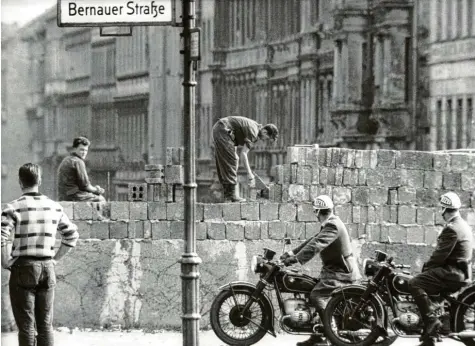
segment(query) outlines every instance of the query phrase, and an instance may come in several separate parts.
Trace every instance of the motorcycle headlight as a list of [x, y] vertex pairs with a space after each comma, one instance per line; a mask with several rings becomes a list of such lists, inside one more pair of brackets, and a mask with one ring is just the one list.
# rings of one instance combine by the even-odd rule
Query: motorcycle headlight
[[367, 276], [373, 276], [376, 274], [380, 267], [377, 261], [367, 258], [363, 261], [364, 275]]
[[252, 272], [257, 273], [261, 270], [261, 265], [263, 261], [262, 257], [260, 256], [253, 256], [251, 260], [251, 263], [250, 268]]

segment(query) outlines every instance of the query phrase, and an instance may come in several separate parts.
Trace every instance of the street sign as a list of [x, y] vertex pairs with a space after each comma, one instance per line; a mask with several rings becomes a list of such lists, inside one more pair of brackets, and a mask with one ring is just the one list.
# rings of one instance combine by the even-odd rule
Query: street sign
[[74, 27], [95, 26], [93, 27], [108, 26], [159, 25], [175, 25], [175, 0], [114, 0], [58, 0], [57, 4], [58, 8], [58, 26], [63, 27]]

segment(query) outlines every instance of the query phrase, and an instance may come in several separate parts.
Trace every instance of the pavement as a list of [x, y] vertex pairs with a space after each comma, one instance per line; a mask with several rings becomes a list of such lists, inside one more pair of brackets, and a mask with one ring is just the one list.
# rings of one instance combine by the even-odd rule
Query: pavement
[[[127, 331], [79, 331], [73, 330], [72, 332], [65, 328], [65, 331], [55, 331], [55, 346], [150, 346], [159, 344], [163, 346], [183, 346], [182, 334], [178, 332], [144, 332], [139, 330]], [[306, 339], [308, 337], [283, 334], [278, 334], [276, 338], [268, 335], [255, 345], [260, 346], [289, 346]], [[204, 346], [226, 346], [216, 336], [213, 331], [202, 331], [199, 335], [199, 345]], [[1, 333], [1, 346], [18, 346], [17, 336], [16, 333]], [[418, 344], [418, 339], [403, 339], [399, 338], [391, 345], [398, 346], [414, 346]], [[463, 346], [462, 343], [450, 339], [446, 339], [442, 342], [437, 344], [437, 346]]]

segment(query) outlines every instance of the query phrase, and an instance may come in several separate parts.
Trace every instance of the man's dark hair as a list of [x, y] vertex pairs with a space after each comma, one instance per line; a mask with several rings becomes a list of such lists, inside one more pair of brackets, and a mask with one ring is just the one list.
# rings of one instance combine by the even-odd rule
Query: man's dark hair
[[90, 141], [85, 137], [81, 136], [81, 137], [74, 138], [73, 143], [73, 148], [77, 148], [80, 145], [88, 146], [90, 145]]
[[41, 180], [41, 167], [35, 164], [31, 163], [27, 163], [20, 167], [19, 172], [19, 179], [21, 183], [23, 188], [30, 188], [34, 186], [39, 184]]
[[279, 132], [277, 126], [273, 124], [268, 124], [264, 126], [263, 125], [263, 130], [264, 128], [267, 132], [270, 138], [271, 138], [274, 140], [276, 140], [278, 137]]
[[457, 209], [449, 208], [445, 208], [445, 211], [448, 213], [452, 213], [457, 211]]
[[320, 209], [320, 215], [325, 217], [331, 214], [332, 210], [330, 209]]

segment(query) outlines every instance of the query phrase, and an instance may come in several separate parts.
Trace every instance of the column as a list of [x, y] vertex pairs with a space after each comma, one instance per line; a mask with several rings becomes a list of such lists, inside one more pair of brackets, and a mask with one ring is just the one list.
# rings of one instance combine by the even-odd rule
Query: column
[[453, 16], [452, 17], [451, 24], [451, 38], [457, 38], [458, 26], [462, 24], [459, 20], [463, 20], [458, 18], [458, 13], [457, 8], [458, 10], [458, 4], [459, 0], [450, 0], [451, 4], [452, 3], [450, 7], [450, 11], [449, 15]]
[[457, 147], [457, 134], [458, 136], [457, 129], [457, 112], [458, 106], [457, 97], [453, 96], [452, 99], [451, 119], [450, 126], [450, 149], [456, 149]]
[[334, 84], [334, 88], [333, 99], [336, 104], [340, 101], [340, 82], [341, 78], [340, 53], [340, 41], [336, 41], [335, 43], [334, 54], [334, 66], [333, 70], [334, 78], [333, 77]]
[[300, 100], [300, 120], [301, 118], [300, 127], [300, 135], [299, 142], [304, 142], [305, 138], [305, 132], [306, 112], [306, 101], [305, 103], [306, 97], [306, 79], [302, 78], [304, 79], [301, 79]]
[[468, 114], [467, 109], [467, 98], [465, 94], [462, 99], [461, 120], [461, 125], [460, 123], [461, 131], [461, 146], [462, 148], [466, 148], [468, 143], [467, 142], [467, 132], [468, 134], [467, 127]]
[[468, 36], [468, 23], [470, 13], [469, 15], [468, 11], [468, 2], [474, 0], [462, 0], [462, 14], [461, 24], [460, 24], [462, 28], [462, 37], [464, 37]]
[[[469, 144], [471, 148], [475, 148], [475, 94], [469, 96], [471, 96], [471, 102], [467, 107], [467, 119], [468, 117], [470, 123], [468, 125], [471, 129], [470, 131]], [[471, 27], [475, 27], [475, 23], [471, 25], [473, 26]]]
[[430, 99], [430, 120], [429, 118], [430, 124], [429, 149], [431, 151], [433, 151], [437, 150], [437, 143], [439, 139], [437, 137], [437, 102], [436, 98], [432, 97]]
[[442, 107], [440, 121], [441, 132], [440, 133], [441, 135], [439, 149], [442, 150], [446, 150], [447, 148], [447, 116], [448, 112], [447, 107], [447, 98], [443, 96], [441, 101]]
[[437, 20], [437, 14], [439, 9], [438, 8], [438, 0], [431, 0], [430, 3], [430, 42], [436, 42], [437, 40], [437, 30], [441, 28], [439, 28], [439, 24]]
[[440, 28], [441, 32], [441, 40], [446, 40], [448, 36], [447, 19], [447, 13], [449, 9], [449, 5], [448, 0], [442, 0], [441, 3], [442, 5], [440, 11], [442, 15], [441, 16], [441, 26]]
[[[329, 105], [331, 101], [328, 96], [328, 82], [327, 78], [323, 77], [322, 79], [323, 83], [322, 98], [322, 113], [321, 118], [322, 125], [324, 132], [323, 132], [325, 139], [329, 134], [328, 130], [329, 114]], [[334, 86], [334, 90], [336, 90], [335, 83], [335, 79], [333, 79]]]
[[317, 120], [316, 99], [316, 76], [312, 76], [311, 80], [310, 89], [310, 138], [310, 142], [311, 144], [316, 137], [317, 131]]
[[[342, 59], [341, 57], [342, 65], [341, 63], [343, 78], [341, 78], [342, 82], [342, 90], [341, 88], [342, 99], [345, 104], [348, 103], [349, 95], [349, 91], [348, 87], [349, 83], [349, 56], [348, 43], [345, 39], [342, 43]], [[354, 68], [361, 69], [361, 65]]]
[[383, 37], [383, 76], [381, 76], [383, 84], [382, 83], [381, 90], [381, 95], [384, 99], [385, 98], [389, 97], [389, 75], [391, 71], [391, 66], [392, 62], [391, 55], [391, 38], [388, 34]]

